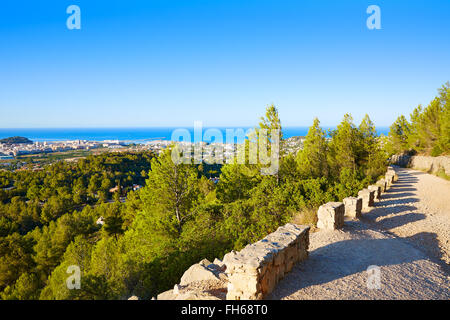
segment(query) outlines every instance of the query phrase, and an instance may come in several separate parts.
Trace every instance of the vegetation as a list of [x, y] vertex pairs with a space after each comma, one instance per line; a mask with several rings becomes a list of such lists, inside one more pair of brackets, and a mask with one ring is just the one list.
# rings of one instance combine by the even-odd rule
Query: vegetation
[[18, 136], [13, 136], [15, 137], [11, 137], [0, 139], [0, 143], [7, 144], [32, 144], [33, 142], [27, 138]]
[[438, 94], [425, 109], [420, 105], [414, 109], [410, 116], [409, 122], [404, 115], [400, 115], [390, 128], [389, 136], [385, 146], [389, 154], [395, 154], [407, 152], [411, 154], [418, 153], [434, 156], [444, 155], [450, 153], [450, 83], [448, 82], [438, 90]]
[[[157, 157], [149, 153], [119, 153], [90, 156], [75, 163], [56, 162], [39, 171], [0, 171], [0, 290], [2, 299], [113, 299], [126, 298], [132, 295], [148, 298], [172, 287], [190, 265], [204, 258], [214, 259], [233, 249], [238, 250], [247, 244], [256, 241], [290, 221], [315, 224], [316, 208], [327, 201], [335, 201], [351, 195], [384, 174], [386, 154], [380, 146], [373, 124], [367, 115], [359, 126], [354, 126], [351, 115], [346, 115], [337, 129], [326, 134], [317, 118], [309, 131], [302, 150], [296, 155], [279, 153], [279, 171], [273, 175], [262, 175], [262, 164], [251, 164], [248, 158], [244, 165], [233, 162], [222, 166], [201, 164], [175, 164], [171, 158], [172, 149], [168, 149]], [[270, 106], [251, 139], [255, 142], [260, 139], [275, 139], [270, 135], [266, 138], [258, 134], [260, 129], [282, 129], [276, 106]], [[66, 285], [68, 266], [80, 266], [82, 289], [69, 290]], [[138, 191], [131, 191], [132, 184], [146, 185]], [[208, 178], [220, 176], [217, 185]], [[97, 224], [98, 217], [103, 217], [104, 225]], [[117, 185], [114, 194], [108, 191]], [[247, 150], [251, 141], [246, 141]], [[126, 202], [120, 201], [126, 195]]]

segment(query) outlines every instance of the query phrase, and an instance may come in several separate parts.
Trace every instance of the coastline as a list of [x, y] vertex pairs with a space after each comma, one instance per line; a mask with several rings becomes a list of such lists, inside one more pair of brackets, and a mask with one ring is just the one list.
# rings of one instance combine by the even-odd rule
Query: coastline
[[[151, 128], [0, 128], [0, 139], [15, 136], [21, 136], [26, 137], [34, 142], [59, 142], [81, 140], [98, 142], [113, 141], [118, 141], [122, 143], [128, 143], [145, 144], [149, 142], [161, 140], [164, 141], [171, 140], [172, 132], [177, 129], [186, 129], [194, 137], [194, 128], [190, 127], [153, 127]], [[297, 136], [306, 136], [309, 127], [286, 127], [282, 129], [284, 138], [289, 138]], [[226, 129], [243, 129], [245, 131], [254, 127], [206, 127], [202, 129], [203, 134], [207, 129], [219, 129], [225, 137]], [[379, 127], [377, 130], [378, 135], [386, 135], [389, 131], [389, 127]], [[324, 130], [335, 129], [335, 127], [324, 127]]]

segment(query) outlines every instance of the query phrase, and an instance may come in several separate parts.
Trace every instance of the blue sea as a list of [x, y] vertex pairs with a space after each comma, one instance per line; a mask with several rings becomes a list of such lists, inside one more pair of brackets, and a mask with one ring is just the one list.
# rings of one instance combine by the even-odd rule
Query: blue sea
[[[24, 128], [4, 129], [0, 128], [0, 138], [19, 136], [25, 137], [31, 140], [40, 142], [47, 141], [82, 140], [96, 141], [113, 140], [118, 140], [127, 143], [144, 143], [155, 140], [171, 140], [173, 131], [177, 129], [186, 129], [190, 134], [194, 138], [194, 128], [190, 127], [154, 127], [152, 128]], [[283, 130], [283, 137], [287, 138], [295, 136], [305, 136], [308, 131], [308, 127], [285, 127]], [[217, 129], [221, 131], [224, 137], [226, 136], [226, 129], [239, 129], [231, 127], [220, 127], [210, 128], [206, 127], [202, 129], [203, 135], [207, 129]], [[390, 128], [386, 127], [377, 128], [377, 133], [387, 135]], [[239, 127], [245, 131], [252, 127]], [[335, 129], [331, 127], [324, 127], [324, 130]]]

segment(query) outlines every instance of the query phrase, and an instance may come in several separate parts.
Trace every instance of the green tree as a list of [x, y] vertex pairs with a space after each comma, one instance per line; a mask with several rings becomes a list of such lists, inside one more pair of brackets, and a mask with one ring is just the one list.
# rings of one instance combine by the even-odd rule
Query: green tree
[[30, 271], [34, 266], [34, 262], [32, 258], [34, 240], [29, 237], [21, 237], [18, 233], [14, 233], [6, 237], [0, 239], [0, 291], [8, 286], [12, 286], [21, 275]]
[[[49, 300], [58, 300], [73, 299], [82, 295], [93, 299], [99, 294], [101, 294], [100, 289], [97, 293], [93, 292], [94, 296], [92, 298], [91, 282], [89, 278], [85, 278], [88, 274], [88, 273], [93, 245], [81, 235], [76, 237], [74, 241], [68, 246], [63, 258], [63, 261], [53, 271], [48, 279], [48, 283], [41, 293], [40, 299]], [[71, 276], [67, 272], [69, 266], [78, 266], [81, 272], [80, 279], [81, 289], [69, 289], [67, 285], [67, 279]]]
[[328, 170], [327, 155], [328, 149], [325, 131], [321, 129], [319, 120], [315, 117], [313, 124], [309, 129], [304, 141], [302, 150], [298, 152], [297, 157], [298, 169], [302, 178], [317, 178], [323, 176], [327, 177], [329, 169]]
[[346, 114], [343, 120], [337, 127], [337, 129], [331, 132], [331, 139], [329, 146], [328, 161], [332, 175], [336, 180], [339, 176], [339, 173], [342, 169], [347, 168], [353, 171], [357, 171], [357, 164], [359, 147], [358, 140], [358, 133], [353, 123], [353, 119], [350, 114]]
[[22, 274], [14, 284], [14, 285], [6, 287], [4, 291], [0, 295], [2, 300], [38, 300], [42, 283], [39, 278], [35, 273], [22, 273]]
[[359, 143], [358, 166], [364, 171], [364, 175], [370, 177], [369, 179], [374, 180], [384, 173], [387, 164], [386, 161], [387, 155], [383, 152], [382, 147], [378, 138], [377, 135], [375, 126], [368, 115], [366, 114], [361, 123], [358, 129], [359, 133]]
[[390, 154], [400, 153], [408, 149], [408, 138], [410, 131], [410, 125], [406, 118], [402, 115], [397, 118], [397, 120], [390, 126], [389, 137], [389, 144], [387, 145], [387, 149]]
[[236, 161], [231, 164], [227, 164], [223, 166], [219, 181], [216, 188], [217, 198], [226, 203], [249, 198], [251, 189], [257, 184], [257, 174], [254, 168], [242, 164], [238, 164]]
[[146, 185], [141, 192], [141, 198], [143, 201], [143, 208], [145, 213], [154, 220], [155, 226], [162, 229], [171, 232], [180, 233], [183, 225], [195, 212], [195, 206], [199, 193], [197, 178], [198, 172], [194, 166], [190, 164], [176, 163], [172, 160], [172, 149], [166, 149], [159, 158], [154, 158], [151, 163], [151, 169], [149, 173]]
[[109, 210], [108, 214], [105, 218], [104, 230], [106, 231], [109, 236], [115, 236], [113, 237], [117, 240], [119, 235], [123, 234], [125, 230], [124, 231], [123, 226], [124, 220], [122, 216], [121, 205], [120, 203], [114, 203], [112, 207]]

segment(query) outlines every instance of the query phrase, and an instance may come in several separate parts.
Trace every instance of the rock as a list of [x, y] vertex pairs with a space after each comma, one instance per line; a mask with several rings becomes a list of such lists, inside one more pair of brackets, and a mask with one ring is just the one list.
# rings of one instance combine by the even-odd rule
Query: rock
[[128, 300], [139, 300], [139, 298], [138, 297], [133, 295], [133, 297], [132, 295], [129, 299], [128, 297]]
[[381, 190], [381, 193], [384, 193], [386, 190], [386, 183], [385, 179], [381, 179], [377, 181], [376, 184], [376, 185], [380, 186]]
[[226, 266], [227, 262], [228, 261], [229, 261], [233, 259], [237, 254], [236, 251], [233, 250], [228, 253], [224, 255], [223, 262]]
[[206, 267], [207, 266], [211, 264], [211, 262], [209, 260], [205, 259], [204, 259], [200, 261], [199, 264]]
[[175, 300], [176, 296], [173, 292], [173, 290], [169, 290], [157, 295], [157, 300]]
[[200, 262], [200, 263], [192, 265], [183, 275], [180, 282], [180, 285], [184, 286], [194, 281], [211, 280], [219, 280], [219, 278], [215, 272], [211, 269], [204, 265], [207, 261], [209, 266], [211, 263], [205, 259]]
[[381, 187], [377, 185], [370, 185], [368, 188], [369, 190], [374, 191], [374, 200], [379, 200], [381, 197]]
[[320, 229], [335, 230], [343, 227], [344, 223], [344, 219], [345, 209], [343, 202], [329, 202], [319, 207], [318, 212], [318, 220], [317, 227]]
[[362, 203], [362, 199], [360, 198], [352, 197], [348, 197], [343, 199], [343, 201], [345, 208], [345, 215], [354, 219], [356, 218], [357, 219], [361, 217]]
[[158, 300], [225, 300], [226, 296], [226, 291], [227, 283], [221, 280], [204, 280], [200, 281], [194, 281], [184, 286], [180, 285], [175, 285], [173, 290], [170, 290], [158, 295]]
[[203, 291], [186, 291], [177, 296], [174, 300], [223, 300], [218, 297], [207, 292]]
[[175, 284], [173, 289], [173, 293], [174, 295], [178, 295], [179, 294], [180, 286], [181, 285]]
[[362, 207], [363, 211], [367, 211], [369, 208], [374, 206], [374, 199], [375, 191], [367, 189], [364, 189], [358, 192], [358, 197], [362, 199]]
[[97, 219], [96, 224], [98, 225], [102, 225], [103, 227], [104, 223], [104, 219], [103, 216], [101, 216]]
[[224, 262], [216, 258], [215, 258], [213, 262], [213, 264], [218, 266], [220, 268], [224, 270], [226, 269], [226, 266]]
[[388, 171], [385, 175], [385, 181], [386, 179], [388, 190], [393, 183], [394, 183], [394, 175], [393, 173]]

